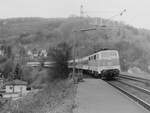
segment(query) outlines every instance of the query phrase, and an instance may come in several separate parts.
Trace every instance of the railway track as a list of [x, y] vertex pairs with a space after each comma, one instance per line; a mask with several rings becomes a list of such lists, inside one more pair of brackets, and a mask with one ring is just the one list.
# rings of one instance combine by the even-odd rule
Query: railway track
[[118, 80], [116, 81], [107, 81], [108, 84], [109, 82], [109, 84], [122, 92], [137, 102], [150, 111], [150, 90], [148, 90], [142, 87], [135, 85], [134, 85], [130, 83], [125, 82]]
[[125, 76], [119, 76], [118, 80], [120, 81], [127, 82], [129, 85], [129, 83], [133, 85], [138, 86], [145, 89], [150, 90], [150, 80], [137, 77], [127, 76], [123, 75]]
[[137, 77], [126, 75], [121, 74], [120, 73], [119, 78], [131, 80], [143, 83], [150, 83], [150, 80], [148, 79]]

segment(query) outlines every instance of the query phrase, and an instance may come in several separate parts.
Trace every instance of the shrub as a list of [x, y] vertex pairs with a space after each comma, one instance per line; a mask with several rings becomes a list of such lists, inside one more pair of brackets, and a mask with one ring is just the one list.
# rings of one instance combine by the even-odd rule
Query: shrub
[[50, 80], [57, 79], [66, 79], [68, 76], [69, 71], [68, 66], [68, 62], [70, 55], [70, 47], [64, 42], [59, 44], [55, 47], [53, 47], [49, 49], [49, 56], [50, 62], [53, 61], [54, 63], [54, 64], [49, 70], [49, 72]]

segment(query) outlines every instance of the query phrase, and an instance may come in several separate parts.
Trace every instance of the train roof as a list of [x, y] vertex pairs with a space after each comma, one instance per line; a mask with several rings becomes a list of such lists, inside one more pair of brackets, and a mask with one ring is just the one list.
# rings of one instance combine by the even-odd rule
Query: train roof
[[[106, 50], [101, 50], [97, 52], [90, 55], [89, 54], [88, 57], [89, 57], [97, 54], [103, 52], [110, 51], [114, 51], [118, 52], [118, 50], [110, 49], [104, 49]], [[86, 57], [87, 57], [87, 56], [86, 56]]]
[[[81, 61], [88, 60], [89, 57], [97, 54], [100, 54], [102, 52], [111, 51], [115, 52], [114, 51], [118, 52], [118, 50], [110, 49], [101, 49], [101, 50], [97, 52], [90, 55], [87, 55], [87, 56], [75, 59], [75, 62]], [[70, 63], [74, 61], [72, 60], [67, 61], [70, 62]]]

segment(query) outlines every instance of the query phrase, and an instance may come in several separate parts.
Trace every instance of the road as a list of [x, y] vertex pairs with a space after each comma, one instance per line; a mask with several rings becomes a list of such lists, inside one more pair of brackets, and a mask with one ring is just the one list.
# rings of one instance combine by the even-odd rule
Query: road
[[142, 107], [142, 106], [135, 102], [131, 99], [125, 95], [121, 93], [121, 92], [109, 85], [105, 82], [99, 79], [85, 79], [85, 81], [81, 83], [79, 83], [77, 90], [77, 95], [75, 101], [77, 105], [78, 106], [74, 109], [74, 113], [149, 113], [149, 111]]

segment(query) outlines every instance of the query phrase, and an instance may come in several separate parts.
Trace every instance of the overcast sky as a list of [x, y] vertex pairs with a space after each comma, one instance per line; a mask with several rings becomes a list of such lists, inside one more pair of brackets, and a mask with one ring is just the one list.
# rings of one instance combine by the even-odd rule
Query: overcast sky
[[122, 15], [124, 16], [117, 16], [110, 19], [113, 19], [119, 21], [123, 21], [124, 23], [132, 25], [137, 27], [150, 29], [150, 0], [0, 0], [0, 18], [20, 17], [44, 17], [48, 18], [55, 17], [67, 17], [70, 15], [79, 15], [80, 13], [80, 5], [82, 4], [84, 5], [84, 9], [90, 17], [91, 16], [97, 16], [105, 18], [109, 18], [114, 15], [118, 14], [124, 9], [128, 10]]

